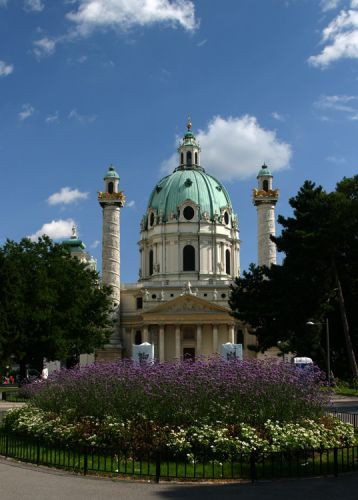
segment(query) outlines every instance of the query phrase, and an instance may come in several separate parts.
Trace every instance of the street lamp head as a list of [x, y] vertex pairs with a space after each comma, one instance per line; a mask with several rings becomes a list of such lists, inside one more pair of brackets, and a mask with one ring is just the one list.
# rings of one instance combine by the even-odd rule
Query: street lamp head
[[306, 325], [311, 326], [313, 326], [317, 324], [311, 321], [307, 321], [306, 324]]

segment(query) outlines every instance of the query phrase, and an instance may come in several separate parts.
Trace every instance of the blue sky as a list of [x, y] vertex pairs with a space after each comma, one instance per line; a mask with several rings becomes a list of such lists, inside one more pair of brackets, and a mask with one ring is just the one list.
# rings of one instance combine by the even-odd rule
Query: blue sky
[[102, 189], [104, 173], [111, 162], [116, 166], [128, 202], [121, 214], [122, 281], [137, 281], [139, 226], [152, 186], [171, 168], [178, 138], [185, 130], [187, 115], [191, 114], [194, 131], [201, 142], [203, 167], [225, 182], [240, 221], [242, 269], [256, 259], [256, 213], [251, 201], [251, 189], [256, 186], [256, 174], [263, 161], [267, 162], [274, 172], [274, 183], [281, 191], [276, 213], [290, 214], [288, 199], [296, 193], [305, 179], [311, 179], [330, 191], [340, 178], [357, 174], [358, 83], [358, 0], [155, 0], [0, 0], [0, 158], [1, 180], [0, 242], [46, 231], [54, 238], [68, 235], [73, 220], [77, 223], [81, 237], [100, 264], [101, 211], [97, 201], [97, 190]]

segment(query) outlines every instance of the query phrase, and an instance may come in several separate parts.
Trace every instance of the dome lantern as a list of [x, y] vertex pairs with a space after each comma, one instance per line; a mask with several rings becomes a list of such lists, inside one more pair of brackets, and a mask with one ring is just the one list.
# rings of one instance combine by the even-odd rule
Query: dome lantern
[[105, 184], [104, 188], [105, 192], [112, 194], [113, 193], [118, 193], [119, 183], [119, 176], [115, 169], [115, 168], [111, 163], [104, 177]]
[[258, 189], [261, 190], [267, 191], [272, 189], [272, 180], [273, 176], [270, 170], [266, 164], [264, 163], [261, 168], [257, 176], [258, 182]]
[[191, 119], [189, 114], [187, 124], [187, 131], [183, 137], [183, 139], [178, 149], [179, 157], [179, 165], [176, 170], [191, 169], [200, 169], [200, 152], [201, 150], [192, 131], [192, 124]]

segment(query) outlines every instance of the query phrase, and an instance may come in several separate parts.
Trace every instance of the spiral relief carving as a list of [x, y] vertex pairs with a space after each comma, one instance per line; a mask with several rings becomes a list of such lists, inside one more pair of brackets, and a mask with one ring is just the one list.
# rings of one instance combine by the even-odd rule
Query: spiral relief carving
[[102, 252], [102, 272], [103, 282], [108, 285], [112, 286], [113, 291], [112, 294], [114, 303], [118, 305], [120, 301], [120, 206], [113, 204], [109, 204], [103, 207], [103, 229]]

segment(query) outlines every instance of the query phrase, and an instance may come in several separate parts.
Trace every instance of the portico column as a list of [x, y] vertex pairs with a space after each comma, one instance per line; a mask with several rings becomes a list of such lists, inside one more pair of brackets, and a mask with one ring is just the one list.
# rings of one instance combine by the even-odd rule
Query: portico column
[[175, 357], [178, 362], [181, 358], [181, 330], [180, 325], [176, 325], [175, 328]]
[[146, 324], [144, 327], [143, 325], [142, 334], [142, 343], [147, 342], [148, 342], [149, 336], [148, 331], [148, 327]]
[[202, 355], [202, 325], [197, 325], [196, 340], [196, 356], [198, 356]]
[[133, 346], [135, 343], [135, 332], [136, 332], [135, 328], [131, 328], [131, 332], [130, 336], [131, 342], [131, 356], [133, 353]]
[[160, 325], [159, 330], [159, 361], [162, 362], [164, 361], [164, 333], [165, 329], [164, 325]]
[[212, 327], [212, 338], [213, 348], [213, 352], [215, 355], [218, 351], [218, 326], [214, 324]]
[[235, 342], [235, 329], [234, 325], [228, 325], [229, 338], [229, 342], [234, 344]]

